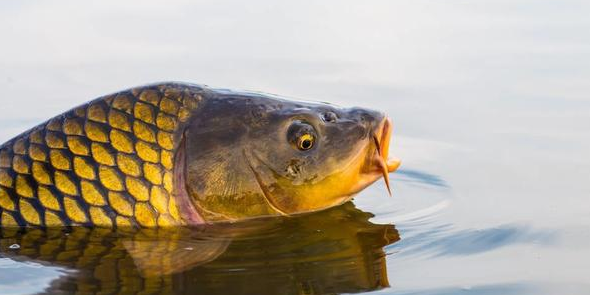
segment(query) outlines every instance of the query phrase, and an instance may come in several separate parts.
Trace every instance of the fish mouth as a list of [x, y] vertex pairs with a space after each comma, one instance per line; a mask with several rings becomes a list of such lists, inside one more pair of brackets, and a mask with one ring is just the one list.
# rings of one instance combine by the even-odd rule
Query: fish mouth
[[380, 124], [377, 129], [377, 132], [372, 132], [372, 138], [375, 145], [375, 150], [372, 159], [372, 165], [378, 169], [378, 173], [382, 174], [385, 183], [390, 196], [392, 196], [389, 178], [389, 173], [396, 171], [401, 164], [400, 160], [396, 158], [389, 158], [389, 148], [393, 126], [391, 119], [385, 118]]

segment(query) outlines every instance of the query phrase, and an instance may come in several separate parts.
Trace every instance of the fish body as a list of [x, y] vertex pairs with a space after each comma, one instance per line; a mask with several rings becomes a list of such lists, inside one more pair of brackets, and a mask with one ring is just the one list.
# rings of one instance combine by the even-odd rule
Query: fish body
[[137, 88], [102, 97], [75, 108], [42, 124], [0, 146], [0, 222], [2, 226], [29, 226], [94, 225], [107, 227], [122, 226], [142, 226], [147, 227], [183, 224], [177, 202], [169, 196], [173, 193], [173, 178], [175, 143], [181, 126], [188, 121], [193, 111], [198, 108], [204, 98], [206, 90], [199, 86], [170, 83]]
[[[113, 228], [122, 227], [161, 227], [224, 221], [233, 221], [263, 216], [288, 215], [328, 208], [349, 201], [351, 196], [377, 179], [383, 169], [388, 170], [382, 156], [378, 168], [373, 167], [374, 158], [388, 142], [388, 122], [382, 114], [360, 109], [341, 110], [329, 105], [292, 102], [267, 95], [214, 89], [199, 85], [180, 83], [161, 83], [126, 90], [96, 99], [49, 120], [0, 146], [0, 227], [92, 226]], [[377, 142], [386, 138], [387, 143]]]

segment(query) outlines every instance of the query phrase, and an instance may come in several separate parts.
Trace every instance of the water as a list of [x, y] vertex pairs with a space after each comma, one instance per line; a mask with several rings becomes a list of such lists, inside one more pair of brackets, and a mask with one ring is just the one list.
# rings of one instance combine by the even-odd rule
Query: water
[[[415, 1], [301, 1], [285, 4], [253, 0], [247, 4], [229, 1], [179, 1], [172, 4], [153, 1], [82, 3], [78, 1], [8, 2], [0, 4], [0, 82], [2, 109], [0, 141], [4, 141], [43, 120], [97, 96], [149, 82], [171, 80], [204, 83], [214, 86], [266, 91], [287, 96], [381, 109], [393, 118], [395, 127], [391, 153], [403, 159], [403, 169], [392, 177], [394, 197], [389, 199], [381, 181], [360, 194], [352, 204], [317, 214], [207, 230], [179, 229], [175, 232], [117, 233], [91, 231], [13, 233], [0, 241], [0, 294], [71, 293], [95, 293], [101, 288], [106, 293], [176, 293], [335, 294], [340, 293], [413, 294], [590, 294], [590, 153], [590, 17], [590, 5], [585, 1], [459, 1]], [[55, 249], [50, 255], [39, 255], [41, 249]], [[162, 260], [145, 259], [147, 253]], [[105, 261], [100, 271], [96, 259]]]
[[350, 203], [325, 212], [292, 218], [279, 218], [252, 221], [236, 225], [220, 225], [208, 227], [162, 229], [112, 232], [108, 230], [77, 228], [70, 230], [53, 229], [49, 231], [35, 231], [6, 233], [0, 246], [4, 250], [8, 244], [18, 243], [22, 248], [3, 251], [3, 256], [15, 261], [33, 261], [62, 267], [54, 272], [59, 278], [53, 281], [44, 294], [66, 293], [117, 294], [299, 294], [316, 294], [353, 293], [380, 289], [388, 286], [384, 247], [399, 241], [399, 234], [393, 225], [378, 225], [368, 221], [371, 215], [357, 209]]

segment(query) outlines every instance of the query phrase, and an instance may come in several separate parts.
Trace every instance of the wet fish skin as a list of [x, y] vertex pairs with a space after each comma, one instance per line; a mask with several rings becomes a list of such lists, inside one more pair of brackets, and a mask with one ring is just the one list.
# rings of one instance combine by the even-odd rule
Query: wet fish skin
[[293, 215], [323, 210], [346, 203], [357, 193], [382, 177], [388, 185], [388, 174], [400, 166], [396, 159], [387, 160], [392, 123], [384, 113], [364, 108], [344, 108], [324, 103], [293, 101], [267, 94], [219, 89], [184, 83], [161, 83], [131, 89], [96, 99], [50, 120], [0, 146], [0, 227], [94, 226], [111, 228], [126, 227], [159, 227], [222, 222], [234, 222], [267, 216]]
[[165, 83], [131, 89], [96, 99], [50, 120], [0, 146], [0, 227], [92, 226], [111, 227], [141, 226], [147, 227], [177, 225], [184, 223], [174, 198], [169, 197], [173, 191], [174, 152], [180, 126], [189, 120], [194, 110], [198, 108], [206, 91], [203, 87], [189, 84]]

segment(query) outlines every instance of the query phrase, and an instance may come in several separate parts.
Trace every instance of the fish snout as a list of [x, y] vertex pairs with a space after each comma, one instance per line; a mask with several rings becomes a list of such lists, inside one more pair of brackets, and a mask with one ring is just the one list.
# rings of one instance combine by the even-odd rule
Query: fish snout
[[372, 131], [378, 127], [383, 121], [387, 117], [384, 113], [377, 111], [361, 108], [356, 107], [348, 109], [348, 111], [350, 118], [362, 126], [369, 131]]
[[349, 110], [350, 118], [363, 127], [363, 128], [369, 136], [369, 140], [373, 143], [376, 150], [376, 154], [382, 159], [388, 172], [393, 172], [400, 166], [400, 160], [396, 158], [389, 158], [389, 149], [393, 127], [392, 121], [385, 113], [373, 110], [361, 108], [351, 108]]

